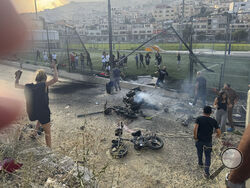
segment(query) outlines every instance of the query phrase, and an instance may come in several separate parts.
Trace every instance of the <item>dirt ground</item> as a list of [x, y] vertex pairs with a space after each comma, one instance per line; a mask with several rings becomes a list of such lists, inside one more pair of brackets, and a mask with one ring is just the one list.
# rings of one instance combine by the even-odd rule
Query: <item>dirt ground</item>
[[[103, 110], [103, 105], [107, 101], [109, 105], [122, 105], [122, 98], [128, 90], [123, 88], [121, 92], [110, 95], [105, 94], [105, 86], [72, 81], [60, 78], [60, 82], [50, 88], [50, 106], [52, 114], [52, 142], [53, 152], [68, 156], [72, 158], [92, 170], [99, 187], [126, 188], [138, 187], [143, 188], [166, 188], [164, 187], [179, 188], [183, 187], [190, 188], [207, 188], [211, 187], [215, 188], [224, 187], [224, 181], [225, 175], [228, 170], [224, 170], [215, 180], [207, 180], [203, 178], [203, 170], [198, 167], [197, 162], [196, 150], [194, 143], [192, 132], [193, 128], [193, 123], [186, 127], [181, 125], [181, 120], [191, 115], [195, 117], [201, 114], [201, 108], [188, 106], [190, 99], [185, 95], [161, 90], [149, 89], [145, 92], [151, 93], [152, 101], [158, 105], [160, 109], [158, 111], [150, 109], [143, 109], [144, 113], [149, 116], [153, 116], [152, 120], [146, 120], [140, 117], [132, 122], [126, 120], [116, 115], [106, 116], [102, 114], [90, 116], [83, 118], [77, 118], [77, 115]], [[108, 151], [111, 146], [111, 140], [115, 138], [114, 132], [119, 121], [124, 121], [130, 130], [142, 130], [143, 133], [152, 132], [160, 136], [164, 141], [164, 145], [163, 149], [156, 151], [145, 149], [138, 151], [134, 150], [132, 143], [125, 143], [128, 147], [128, 155], [122, 159], [113, 159]], [[1, 70], [6, 70], [0, 72], [0, 82], [1, 86], [7, 87], [23, 96], [22, 91], [16, 91], [13, 87], [14, 83], [13, 76], [16, 68], [0, 65]], [[212, 155], [211, 173], [221, 165], [220, 156], [222, 145], [221, 140], [214, 138], [214, 149]], [[27, 139], [20, 144], [18, 149], [37, 146], [44, 145], [44, 134], [35, 141]], [[31, 82], [33, 77], [33, 72], [24, 71], [21, 83]], [[239, 136], [227, 134], [225, 138], [236, 145], [239, 140]], [[124, 137], [130, 138], [130, 133], [125, 131]], [[166, 107], [169, 109], [167, 113], [163, 111]]]

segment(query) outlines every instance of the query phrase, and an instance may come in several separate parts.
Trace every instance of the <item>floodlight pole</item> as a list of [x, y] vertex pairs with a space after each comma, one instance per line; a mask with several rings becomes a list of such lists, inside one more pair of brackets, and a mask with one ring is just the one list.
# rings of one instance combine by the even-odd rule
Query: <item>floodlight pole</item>
[[34, 0], [35, 9], [36, 15], [36, 20], [38, 18], [37, 9], [37, 4], [36, 0]]
[[111, 11], [111, 4], [110, 0], [108, 0], [108, 18], [109, 34], [109, 58], [110, 56], [109, 60], [112, 68], [113, 66], [114, 68], [113, 61], [114, 63], [113, 59], [112, 44], [112, 26]]

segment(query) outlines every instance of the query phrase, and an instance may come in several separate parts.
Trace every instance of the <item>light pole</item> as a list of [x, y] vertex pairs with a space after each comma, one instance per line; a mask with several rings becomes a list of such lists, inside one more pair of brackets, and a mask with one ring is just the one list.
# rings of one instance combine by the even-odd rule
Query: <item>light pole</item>
[[109, 60], [112, 68], [113, 66], [114, 68], [113, 61], [114, 63], [113, 59], [112, 44], [112, 26], [111, 11], [111, 5], [110, 0], [108, 0], [108, 18], [109, 34], [109, 53], [110, 57]]
[[36, 0], [34, 0], [35, 9], [36, 15], [36, 20], [37, 18], [37, 4]]

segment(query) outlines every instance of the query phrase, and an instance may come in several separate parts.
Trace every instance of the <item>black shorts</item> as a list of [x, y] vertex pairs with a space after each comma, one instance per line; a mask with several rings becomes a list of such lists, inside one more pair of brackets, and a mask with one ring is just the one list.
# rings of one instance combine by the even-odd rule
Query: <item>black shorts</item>
[[45, 110], [47, 111], [42, 111], [40, 112], [38, 117], [37, 120], [43, 125], [49, 123], [51, 121], [50, 116], [51, 112], [50, 114], [50, 110]]

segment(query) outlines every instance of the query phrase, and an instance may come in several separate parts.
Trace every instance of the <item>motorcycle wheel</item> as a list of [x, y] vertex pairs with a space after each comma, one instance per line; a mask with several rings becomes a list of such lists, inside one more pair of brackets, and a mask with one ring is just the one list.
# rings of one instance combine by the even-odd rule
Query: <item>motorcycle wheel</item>
[[127, 146], [122, 143], [121, 142], [119, 148], [116, 142], [116, 144], [114, 143], [113, 143], [111, 148], [110, 149], [110, 153], [113, 158], [121, 158], [125, 157], [128, 152], [128, 150]]
[[160, 137], [156, 136], [153, 136], [148, 140], [149, 144], [149, 148], [153, 150], [157, 150], [161, 149], [164, 145], [164, 143], [162, 139]]

